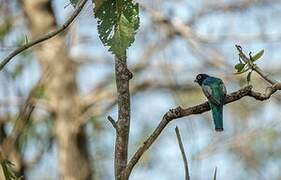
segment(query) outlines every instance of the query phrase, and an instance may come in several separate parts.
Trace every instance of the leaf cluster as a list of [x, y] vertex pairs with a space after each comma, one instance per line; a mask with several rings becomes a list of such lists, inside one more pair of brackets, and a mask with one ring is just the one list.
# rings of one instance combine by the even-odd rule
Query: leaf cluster
[[248, 72], [247, 77], [247, 84], [248, 82], [248, 85], [251, 80], [252, 71], [251, 66], [249, 63], [254, 64], [254, 62], [255, 62], [261, 58], [264, 53], [264, 49], [262, 49], [253, 56], [250, 55], [249, 61], [251, 62], [246, 62], [242, 60], [241, 59], [239, 56], [239, 63], [237, 63], [234, 67], [236, 70], [235, 74], [242, 74], [246, 72]]

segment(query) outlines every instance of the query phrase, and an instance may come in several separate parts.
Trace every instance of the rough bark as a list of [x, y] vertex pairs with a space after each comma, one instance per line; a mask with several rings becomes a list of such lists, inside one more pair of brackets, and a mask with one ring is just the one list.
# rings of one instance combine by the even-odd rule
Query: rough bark
[[[60, 175], [60, 179], [67, 180], [86, 180], [91, 179], [91, 171], [87, 148], [86, 138], [80, 121], [82, 110], [76, 82], [76, 64], [68, 55], [66, 49], [63, 35], [59, 35], [49, 40], [45, 43], [43, 43], [34, 48], [35, 52], [41, 66], [42, 74], [45, 80], [46, 93], [49, 101], [50, 106], [54, 109], [56, 139], [58, 146], [59, 159]], [[55, 29], [57, 27], [50, 0], [22, 0], [25, 14], [29, 24], [31, 35], [35, 38], [49, 30]]]
[[128, 143], [129, 139], [130, 121], [130, 100], [129, 81], [132, 77], [132, 73], [128, 70], [126, 62], [126, 56], [116, 56], [115, 59], [115, 67], [116, 83], [118, 95], [118, 119], [116, 128], [115, 161], [115, 179], [117, 180], [121, 180], [125, 179], [121, 177], [121, 172], [126, 168], [128, 156]]

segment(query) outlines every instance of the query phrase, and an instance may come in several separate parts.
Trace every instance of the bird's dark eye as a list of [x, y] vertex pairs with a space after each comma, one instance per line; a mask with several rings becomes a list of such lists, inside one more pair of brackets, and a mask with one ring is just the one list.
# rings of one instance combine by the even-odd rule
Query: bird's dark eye
[[201, 78], [200, 74], [197, 78], [197, 79], [201, 79]]

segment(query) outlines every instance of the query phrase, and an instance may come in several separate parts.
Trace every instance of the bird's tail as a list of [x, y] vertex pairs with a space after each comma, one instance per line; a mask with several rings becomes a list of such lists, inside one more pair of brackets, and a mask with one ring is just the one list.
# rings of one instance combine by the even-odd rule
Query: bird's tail
[[223, 108], [224, 107], [220, 106], [213, 105], [212, 109], [212, 113], [215, 126], [215, 130], [218, 131], [223, 131]]

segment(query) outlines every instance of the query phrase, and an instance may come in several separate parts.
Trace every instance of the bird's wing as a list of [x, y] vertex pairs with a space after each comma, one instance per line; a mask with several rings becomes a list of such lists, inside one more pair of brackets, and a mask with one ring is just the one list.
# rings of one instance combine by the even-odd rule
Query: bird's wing
[[218, 91], [222, 91], [221, 90], [220, 86], [218, 86], [214, 84], [215, 85], [202, 85], [202, 89], [204, 94], [210, 102], [218, 106], [220, 106], [222, 104], [221, 99], [220, 92], [216, 92]]

